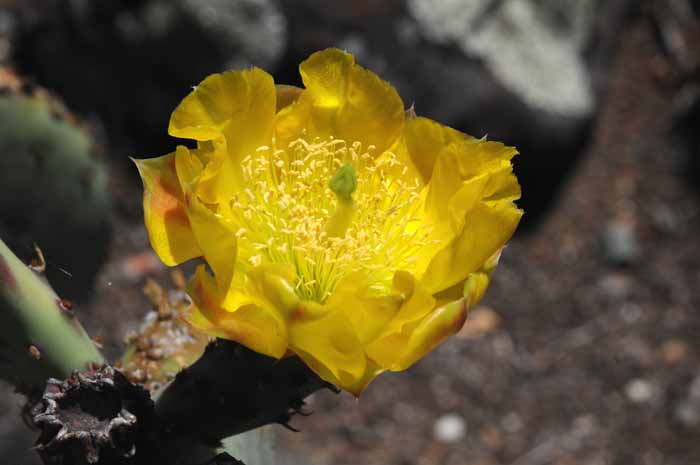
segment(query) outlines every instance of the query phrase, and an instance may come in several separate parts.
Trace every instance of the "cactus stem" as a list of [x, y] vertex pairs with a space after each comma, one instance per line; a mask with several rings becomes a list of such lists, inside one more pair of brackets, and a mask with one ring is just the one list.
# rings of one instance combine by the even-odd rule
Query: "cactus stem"
[[12, 272], [5, 259], [0, 254], [0, 282], [5, 286], [10, 289], [15, 289], [17, 286], [17, 281], [14, 276]]
[[103, 363], [103, 358], [84, 330], [65, 303], [59, 299], [48, 284], [15, 256], [0, 239], [0, 361], [0, 377], [10, 381], [20, 390], [30, 395], [42, 389], [47, 378], [52, 377], [65, 378], [75, 369], [84, 370], [90, 362]]
[[293, 431], [288, 422], [295, 413], [303, 413], [304, 398], [314, 392], [331, 386], [316, 375], [298, 357], [289, 357], [279, 360], [264, 356], [231, 341], [217, 340], [209, 344], [203, 356], [195, 363], [178, 374], [176, 378], [156, 396], [156, 411], [160, 419], [176, 435], [193, 433], [193, 424], [202, 441], [215, 441], [268, 424], [277, 423]]

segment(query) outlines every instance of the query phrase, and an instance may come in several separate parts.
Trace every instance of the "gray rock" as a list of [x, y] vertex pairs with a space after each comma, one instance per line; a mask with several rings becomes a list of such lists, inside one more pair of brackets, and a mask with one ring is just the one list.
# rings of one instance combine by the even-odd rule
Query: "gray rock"
[[197, 18], [200, 23], [213, 33], [227, 41], [233, 50], [239, 51], [238, 55], [231, 58], [224, 66], [228, 68], [241, 68], [253, 64], [266, 68], [273, 66], [277, 63], [285, 49], [287, 28], [286, 20], [276, 3], [270, 0], [240, 0], [233, 2], [229, 0], [178, 0], [185, 10]]
[[575, 117], [591, 116], [595, 108], [595, 100], [590, 74], [584, 61], [583, 51], [593, 31], [597, 0], [536, 1], [532, 0], [510, 1], [476, 0], [467, 2], [460, 0], [408, 0], [409, 10], [426, 36], [440, 43], [457, 44], [466, 55], [481, 59], [497, 79], [529, 105], [543, 110]]

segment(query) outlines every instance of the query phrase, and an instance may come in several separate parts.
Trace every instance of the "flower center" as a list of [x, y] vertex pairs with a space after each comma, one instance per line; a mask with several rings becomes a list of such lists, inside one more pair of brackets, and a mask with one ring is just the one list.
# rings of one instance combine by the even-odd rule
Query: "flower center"
[[231, 200], [231, 213], [241, 227], [238, 232], [239, 252], [236, 266], [242, 270], [265, 263], [290, 263], [297, 269], [296, 293], [303, 299], [323, 302], [330, 295], [341, 278], [354, 271], [362, 271], [374, 285], [385, 289], [390, 285], [394, 272], [399, 269], [411, 270], [421, 248], [430, 243], [431, 228], [425, 220], [423, 187], [418, 180], [405, 177], [408, 169], [391, 151], [375, 156], [373, 145], [364, 149], [359, 141], [350, 144], [338, 139], [307, 141], [299, 138], [283, 150], [264, 146], [242, 160], [242, 169], [245, 188]]

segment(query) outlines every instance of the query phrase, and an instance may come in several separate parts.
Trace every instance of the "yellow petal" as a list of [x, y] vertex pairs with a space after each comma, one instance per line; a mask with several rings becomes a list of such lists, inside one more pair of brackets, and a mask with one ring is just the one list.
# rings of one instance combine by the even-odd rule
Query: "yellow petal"
[[336, 49], [330, 48], [313, 54], [300, 64], [299, 69], [303, 82], [308, 94], [316, 106], [330, 108], [337, 108], [343, 105], [349, 84], [349, 78], [352, 68], [356, 65], [352, 54]]
[[233, 161], [229, 153], [228, 146], [224, 138], [219, 140], [206, 142], [206, 146], [190, 151], [197, 158], [204, 161], [203, 168], [196, 181], [196, 194], [199, 199], [208, 204], [218, 204], [225, 208], [234, 194], [242, 188], [240, 165]]
[[274, 310], [251, 303], [232, 309], [222, 307], [216, 284], [211, 276], [200, 265], [188, 287], [188, 293], [192, 298], [193, 304], [184, 316], [187, 321], [198, 329], [213, 336], [237, 341], [249, 348], [263, 354], [277, 358], [281, 358], [287, 352], [287, 345], [286, 326], [284, 322]]
[[173, 266], [203, 254], [194, 238], [184, 202], [184, 196], [175, 169], [175, 154], [170, 154], [158, 158], [139, 160], [133, 160], [138, 169], [144, 185], [144, 194], [143, 203], [145, 223], [147, 228], [151, 245], [162, 261], [169, 266]]
[[175, 137], [205, 141], [217, 139], [224, 135], [228, 127], [232, 127], [242, 138], [254, 138], [263, 134], [270, 133], [276, 108], [276, 92], [272, 76], [258, 68], [239, 71], [229, 71], [208, 76], [185, 97], [172, 114], [168, 130], [171, 135]]
[[488, 287], [490, 280], [491, 272], [487, 272], [482, 269], [474, 273], [470, 273], [463, 286], [463, 296], [467, 301], [470, 308], [478, 303], [483, 297]]
[[[393, 146], [389, 147], [389, 151], [379, 157], [377, 161], [380, 165], [381, 170], [387, 178], [391, 178], [400, 179], [408, 185], [424, 186], [426, 183], [421, 173], [411, 158], [407, 147], [406, 138], [402, 136], [397, 140]], [[387, 160], [392, 157], [400, 163], [393, 162], [383, 163], [383, 160]]]
[[410, 337], [399, 361], [389, 368], [393, 371], [404, 370], [431, 351], [450, 336], [459, 331], [465, 322], [468, 310], [468, 303], [465, 298], [460, 300], [448, 303], [431, 312], [411, 333]]
[[352, 394], [356, 397], [359, 397], [372, 381], [380, 374], [386, 370], [371, 360], [366, 360], [366, 367], [362, 376], [358, 379], [351, 382], [342, 383], [342, 380], [337, 380], [334, 384]]
[[344, 277], [339, 283], [325, 305], [327, 311], [344, 313], [347, 318], [352, 324], [354, 332], [363, 346], [378, 337], [399, 310], [401, 303], [401, 299], [393, 295], [385, 295], [379, 296], [371, 290], [365, 276], [359, 272], [355, 272]]
[[388, 332], [401, 329], [405, 325], [423, 317], [435, 307], [435, 300], [426, 289], [425, 290], [412, 274], [404, 271], [399, 271], [395, 273], [393, 284], [395, 292], [400, 293], [403, 302], [399, 311], [392, 320], [387, 329]]
[[181, 186], [184, 186], [181, 191], [192, 191], [198, 183], [204, 168], [201, 158], [196, 154], [202, 151], [196, 150], [192, 151], [184, 146], [179, 146], [176, 148], [175, 159], [175, 170]]
[[467, 278], [469, 274], [477, 271], [495, 253], [500, 250], [513, 234], [523, 213], [513, 203], [504, 201], [490, 203], [486, 202], [480, 202], [467, 212], [467, 219], [462, 230], [431, 260], [423, 276], [422, 283], [431, 293], [437, 293], [446, 289]]
[[394, 292], [400, 296], [403, 302], [399, 311], [385, 326], [381, 334], [368, 344], [366, 348], [367, 355], [381, 366], [387, 368], [394, 366], [401, 356], [410, 338], [410, 334], [418, 321], [426, 317], [435, 307], [435, 300], [416, 280], [411, 274], [404, 271], [400, 271], [395, 274], [393, 282]]
[[366, 358], [363, 348], [351, 322], [342, 312], [334, 311], [322, 318], [308, 321], [304, 320], [294, 320], [289, 323], [289, 346], [296, 353], [313, 369], [323, 378], [329, 382], [338, 383], [343, 386], [352, 384], [363, 378], [366, 368]]
[[513, 203], [520, 195], [520, 188], [512, 171], [510, 160], [516, 150], [497, 143], [474, 140], [465, 140], [458, 143], [453, 143], [443, 149], [435, 162], [426, 200], [426, 210], [436, 226], [433, 235], [443, 243], [439, 250], [425, 266], [421, 282], [432, 293], [439, 293], [465, 280], [470, 274], [478, 271], [488, 259], [501, 249], [512, 235], [523, 213]]
[[356, 65], [352, 55], [337, 49], [328, 49], [314, 54], [300, 65], [300, 72], [306, 88], [296, 102], [283, 110], [278, 114], [277, 131], [278, 145], [283, 146], [302, 136], [308, 139], [332, 137], [342, 139], [349, 143], [360, 141], [366, 150], [370, 145], [375, 145], [375, 154], [379, 154], [394, 144], [401, 132], [404, 119], [404, 104], [393, 86], [366, 69]]
[[213, 157], [206, 169], [208, 174], [204, 175], [203, 183], [208, 177], [211, 186], [208, 193], [202, 192], [202, 198], [209, 202], [227, 201], [233, 193], [241, 188], [240, 162], [245, 156], [253, 154], [258, 147], [271, 144], [276, 110], [276, 91], [272, 77], [257, 67], [242, 71], [229, 71], [224, 73], [211, 75], [199, 84], [181, 103], [172, 114], [168, 132], [175, 137], [188, 138], [200, 141], [215, 141], [217, 156]]
[[461, 298], [467, 298], [470, 307], [477, 304], [483, 297], [488, 287], [491, 276], [498, 264], [503, 248], [501, 248], [486, 261], [478, 271], [469, 274], [465, 280], [461, 281], [450, 287], [439, 292], [434, 295], [435, 299], [441, 302], [447, 302], [457, 300]]
[[[224, 215], [217, 213], [217, 207], [205, 204], [198, 197], [195, 190], [189, 190], [184, 191], [187, 212], [192, 231], [205, 259], [214, 273], [222, 299], [232, 286], [234, 275], [234, 269], [237, 253], [237, 239], [235, 234], [237, 230], [236, 224]], [[181, 151], [185, 148], [177, 147]]]
[[416, 117], [407, 120], [403, 133], [406, 142], [406, 146], [412, 162], [420, 173], [424, 183], [428, 183], [431, 178], [436, 159], [441, 150], [451, 144], [457, 142], [465, 141], [474, 139], [473, 137], [424, 117]]
[[356, 65], [351, 69], [350, 80], [345, 103], [338, 112], [336, 124], [341, 138], [347, 141], [361, 141], [365, 147], [371, 144], [376, 146], [376, 153], [381, 153], [390, 147], [398, 137], [402, 129], [404, 121], [404, 105], [396, 90], [387, 82], [380, 79], [377, 75], [366, 69]]
[[302, 351], [297, 351], [296, 355], [300, 357], [304, 362], [310, 368], [322, 379], [352, 394], [356, 397], [360, 396], [374, 378], [386, 370], [375, 363], [371, 360], [367, 359], [364, 371], [360, 377], [356, 377], [346, 372], [342, 371], [337, 376], [325, 366], [312, 356]]
[[440, 151], [433, 167], [433, 171], [429, 187], [426, 208], [437, 220], [447, 217], [448, 201], [463, 187], [463, 183], [478, 177], [490, 177], [486, 182], [488, 191], [484, 196], [510, 200], [514, 200], [520, 197], [520, 189], [516, 179], [512, 174], [512, 166], [509, 160], [518, 152], [514, 149], [495, 142], [489, 142], [473, 139], [450, 144]]
[[295, 86], [282, 84], [275, 85], [277, 93], [276, 104], [277, 111], [279, 111], [295, 102], [300, 96], [303, 91], [303, 89]]
[[408, 345], [410, 338], [410, 331], [399, 331], [386, 334], [369, 344], [366, 350], [368, 357], [380, 366], [389, 370], [400, 371], [398, 363], [404, 352], [404, 350]]
[[276, 264], [264, 264], [250, 270], [247, 274], [247, 289], [250, 294], [256, 296], [259, 300], [264, 301], [269, 308], [273, 308], [279, 314], [281, 318], [285, 319], [290, 315], [301, 305], [301, 301], [295, 290], [294, 286], [297, 280], [296, 272], [294, 266], [290, 264], [274, 263]]

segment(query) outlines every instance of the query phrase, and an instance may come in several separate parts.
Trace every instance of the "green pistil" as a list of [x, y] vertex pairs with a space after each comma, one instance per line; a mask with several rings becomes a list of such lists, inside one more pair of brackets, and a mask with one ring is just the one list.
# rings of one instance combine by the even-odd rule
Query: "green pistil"
[[352, 195], [355, 191], [357, 187], [357, 173], [354, 167], [350, 164], [346, 164], [341, 166], [329, 182], [330, 189], [335, 193], [339, 200], [348, 203], [352, 203]]
[[357, 187], [357, 173], [354, 167], [350, 164], [346, 164], [341, 166], [329, 182], [329, 187], [338, 198], [338, 203], [335, 211], [331, 217], [327, 226], [327, 232], [330, 237], [340, 237], [344, 236], [352, 221], [355, 211], [355, 207], [352, 196]]

